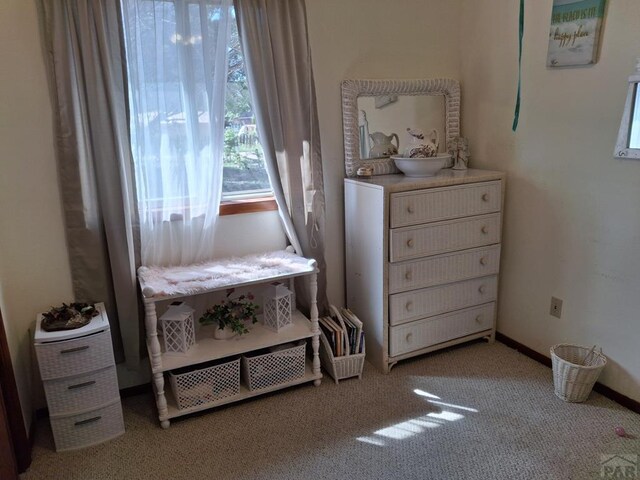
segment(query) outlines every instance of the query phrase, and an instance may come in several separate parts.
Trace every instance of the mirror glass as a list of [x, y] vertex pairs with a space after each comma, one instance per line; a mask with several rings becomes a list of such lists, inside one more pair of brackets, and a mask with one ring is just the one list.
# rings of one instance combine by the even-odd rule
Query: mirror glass
[[632, 109], [631, 114], [631, 120], [629, 142], [629, 148], [634, 149], [640, 149], [640, 95], [638, 95], [638, 85], [640, 84], [635, 84], [634, 100]]
[[358, 96], [357, 105], [359, 115], [360, 143], [360, 159], [387, 157], [395, 153], [394, 148], [401, 155], [407, 145], [409, 137], [406, 128], [422, 130], [427, 139], [430, 132], [435, 129], [438, 133], [439, 139], [439, 152], [446, 152], [445, 109], [445, 97], [441, 95], [386, 95], [382, 96]]

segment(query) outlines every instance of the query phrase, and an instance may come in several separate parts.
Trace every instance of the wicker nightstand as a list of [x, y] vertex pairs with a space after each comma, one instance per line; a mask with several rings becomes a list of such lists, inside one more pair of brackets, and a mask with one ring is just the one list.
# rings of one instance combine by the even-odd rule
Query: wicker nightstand
[[124, 433], [124, 425], [108, 319], [102, 303], [98, 303], [99, 316], [93, 318], [89, 324], [79, 329], [53, 332], [46, 332], [41, 327], [42, 315], [38, 315], [36, 329], [34, 337], [35, 349], [46, 395], [51, 425], [57, 451], [71, 450], [85, 447], [106, 441]]

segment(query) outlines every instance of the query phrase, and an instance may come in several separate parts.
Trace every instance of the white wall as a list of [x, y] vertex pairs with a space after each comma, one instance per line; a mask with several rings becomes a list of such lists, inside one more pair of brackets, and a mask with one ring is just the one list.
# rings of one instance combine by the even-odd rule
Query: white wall
[[[549, 70], [545, 66], [552, 0], [526, 1], [521, 114], [518, 132], [511, 132], [517, 82], [518, 2], [511, 0], [477, 0], [463, 3], [460, 29], [462, 41], [463, 126], [472, 150], [472, 165], [508, 171], [498, 331], [548, 356], [552, 344], [565, 342], [602, 346], [610, 361], [600, 381], [635, 400], [640, 400], [640, 318], [640, 162], [612, 158], [629, 76], [640, 53], [640, 3], [635, 0], [616, 0], [609, 3], [602, 41], [600, 60], [594, 67]], [[562, 320], [548, 315], [551, 295], [564, 299]]]
[[315, 79], [322, 147], [326, 202], [326, 252], [329, 301], [337, 305], [344, 305], [344, 241], [343, 196], [344, 158], [340, 82], [345, 79], [429, 78], [434, 77], [459, 78], [459, 36], [454, 34], [460, 13], [461, 0], [401, 0], [391, 2], [387, 0], [324, 0], [307, 2], [307, 13]]
[[28, 330], [37, 312], [71, 297], [71, 286], [63, 228], [55, 164], [52, 116], [42, 54], [40, 47], [35, 3], [22, 0], [6, 0], [0, 3], [0, 57], [2, 64], [0, 71], [0, 187], [0, 303], [26, 423], [30, 422], [31, 375], [30, 364], [31, 340]]

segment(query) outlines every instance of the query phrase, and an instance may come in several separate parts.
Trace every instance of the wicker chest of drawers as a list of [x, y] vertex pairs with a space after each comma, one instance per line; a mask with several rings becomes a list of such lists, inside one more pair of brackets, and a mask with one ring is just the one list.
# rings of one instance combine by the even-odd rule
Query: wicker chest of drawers
[[435, 177], [411, 178], [400, 175], [375, 176], [370, 179], [345, 179], [345, 211], [347, 304], [363, 321], [367, 330], [367, 359], [386, 373], [399, 360], [481, 337], [494, 338], [499, 266], [504, 179], [503, 173], [470, 169], [462, 172], [443, 170]]
[[47, 400], [50, 420], [57, 451], [71, 450], [89, 446], [106, 441], [124, 433], [124, 425], [117, 378], [108, 319], [103, 304], [99, 303], [95, 305], [101, 314], [84, 327], [73, 330], [53, 332], [46, 332], [41, 327], [42, 316], [38, 315], [34, 337], [36, 354]]

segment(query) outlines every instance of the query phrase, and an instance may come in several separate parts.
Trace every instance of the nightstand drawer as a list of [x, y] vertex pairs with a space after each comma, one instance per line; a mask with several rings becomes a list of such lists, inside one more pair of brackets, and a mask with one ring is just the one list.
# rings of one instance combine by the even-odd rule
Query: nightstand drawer
[[465, 185], [391, 194], [390, 207], [390, 224], [392, 228], [450, 219], [497, 212], [501, 210], [501, 185], [499, 181], [494, 181], [468, 185]]
[[68, 416], [51, 416], [50, 420], [56, 447], [56, 451], [72, 450], [98, 444], [118, 436], [124, 433], [124, 425], [121, 404], [119, 400], [99, 409]]
[[497, 274], [499, 270], [500, 254], [500, 245], [445, 254], [422, 259], [393, 264], [389, 266], [389, 293], [394, 293], [459, 281], [482, 276]]
[[408, 323], [390, 328], [389, 348], [391, 357], [397, 356], [476, 333], [492, 329], [494, 322], [495, 303], [490, 303], [478, 307]]
[[42, 379], [45, 380], [86, 373], [109, 366], [114, 364], [113, 353], [110, 332], [106, 330], [98, 333], [75, 339], [49, 343], [36, 344], [35, 348]]
[[486, 303], [495, 300], [497, 296], [497, 276], [490, 276], [449, 284], [422, 289], [399, 294], [391, 295], [389, 301], [389, 321], [391, 325], [398, 325], [426, 317], [430, 317], [451, 311]]
[[115, 365], [104, 369], [77, 376], [44, 381], [44, 386], [50, 415], [71, 414], [90, 409], [112, 400], [119, 399], [119, 392]]
[[393, 262], [465, 249], [499, 243], [500, 237], [500, 213], [436, 223], [414, 227], [407, 227], [390, 230], [390, 261]]

